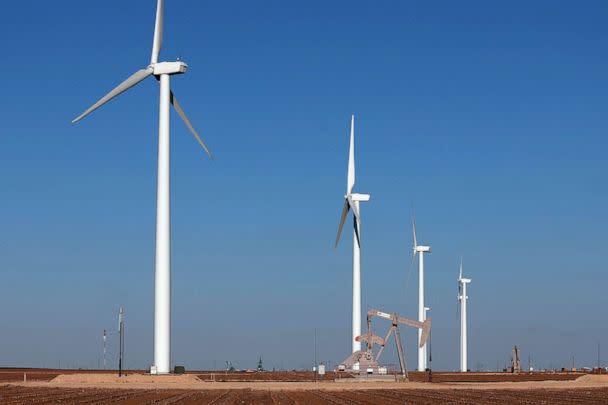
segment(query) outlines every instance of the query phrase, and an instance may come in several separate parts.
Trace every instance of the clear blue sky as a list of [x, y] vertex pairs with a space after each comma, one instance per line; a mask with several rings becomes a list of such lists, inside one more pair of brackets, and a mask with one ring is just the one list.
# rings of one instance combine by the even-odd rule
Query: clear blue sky
[[[356, 113], [357, 191], [370, 193], [373, 199], [363, 206], [363, 306], [417, 316], [417, 273], [407, 276], [411, 251], [410, 206], [415, 205], [421, 240], [434, 248], [427, 260], [427, 295], [434, 319], [433, 368], [454, 370], [458, 365], [457, 277], [459, 256], [464, 254], [466, 275], [470, 276], [470, 367], [505, 365], [514, 343], [522, 347], [525, 366], [530, 352], [536, 367], [563, 366], [575, 355], [577, 365], [595, 365], [596, 342], [601, 339], [608, 359], [606, 235], [607, 177], [608, 6], [605, 1], [567, 2], [543, 1], [490, 2], [360, 1], [268, 2], [169, 0], [166, 6], [165, 37], [161, 60], [184, 59], [191, 69], [171, 83], [181, 102], [217, 158], [209, 162], [175, 114], [172, 125], [173, 307], [173, 363], [204, 369], [231, 359], [239, 367], [253, 367], [261, 354], [267, 367], [306, 367], [312, 363], [313, 331], [317, 327], [319, 358], [336, 362], [348, 355], [350, 330], [351, 240], [332, 250], [345, 187], [350, 113]], [[143, 83], [73, 127], [71, 119], [150, 59], [155, 0], [86, 2], [66, 0], [47, 2], [8, 2], [0, 15], [2, 97], [0, 101], [0, 275], [0, 365], [97, 367], [104, 327], [114, 345], [118, 305], [125, 305], [127, 315], [127, 366], [148, 367], [152, 358], [153, 275], [158, 86], [152, 81]], [[415, 366], [414, 330], [405, 333], [409, 367]], [[396, 362], [391, 348], [386, 358]]]

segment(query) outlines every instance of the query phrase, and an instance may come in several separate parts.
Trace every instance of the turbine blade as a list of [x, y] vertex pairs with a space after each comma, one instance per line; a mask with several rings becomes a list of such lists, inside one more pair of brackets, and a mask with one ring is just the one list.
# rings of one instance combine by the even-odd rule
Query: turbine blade
[[100, 99], [93, 105], [79, 116], [72, 121], [72, 123], [76, 123], [88, 115], [95, 110], [108, 102], [112, 99], [134, 86], [145, 79], [153, 73], [153, 68], [148, 68], [146, 69], [142, 69], [136, 72], [123, 82]]
[[351, 120], [350, 144], [349, 149], [348, 169], [347, 182], [347, 194], [351, 194], [353, 187], [355, 183], [355, 168], [354, 145], [354, 115], [352, 115]]
[[356, 216], [353, 218], [354, 230], [358, 246], [361, 247], [360, 240], [360, 232], [359, 228], [360, 226], [360, 222]]
[[340, 240], [343, 227], [350, 208], [348, 201], [345, 201], [342, 211], [339, 226], [335, 243], [334, 248], [336, 248]]
[[409, 285], [409, 282], [415, 262], [416, 254], [417, 254], [416, 250], [413, 249], [413, 252], [409, 267], [407, 274], [406, 281], [406, 289]]
[[158, 0], [157, 5], [157, 10], [156, 15], [154, 36], [152, 52], [150, 64], [154, 64], [158, 62], [158, 59], [162, 45], [163, 39], [163, 31], [164, 9], [164, 0]]
[[412, 214], [412, 224], [413, 236], [413, 240], [414, 246], [413, 244], [414, 249], [416, 249], [418, 245], [417, 243], [416, 226], [415, 218]]
[[460, 266], [459, 280], [462, 279], [463, 265], [463, 260], [461, 255]]
[[414, 251], [413, 250], [412, 258], [410, 263], [409, 272], [411, 273], [413, 267], [415, 263], [416, 253], [418, 252]]
[[349, 205], [353, 212], [354, 216], [353, 221], [354, 219], [354, 230], [356, 237], [359, 248], [360, 246], [360, 235], [359, 231], [360, 223], [360, 215], [359, 211], [358, 206], [353, 200], [351, 195], [347, 195], [347, 201]]
[[358, 207], [353, 200], [351, 195], [347, 195], [347, 199], [348, 203], [353, 211], [353, 213], [358, 222], [359, 220], [360, 222], [360, 215]]
[[201, 146], [205, 151], [210, 158], [213, 159], [211, 152], [202, 140], [188, 118], [172, 92], [171, 91], [170, 96], [171, 102], [177, 112], [191, 132]]

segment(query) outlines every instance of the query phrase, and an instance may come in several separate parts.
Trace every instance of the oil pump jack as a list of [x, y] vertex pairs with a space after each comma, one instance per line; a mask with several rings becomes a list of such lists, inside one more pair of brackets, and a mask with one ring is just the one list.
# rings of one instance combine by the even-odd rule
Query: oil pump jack
[[[378, 360], [392, 334], [393, 335], [396, 346], [402, 376], [407, 380], [408, 376], [407, 374], [405, 354], [402, 345], [399, 324], [402, 324], [422, 330], [420, 343], [420, 347], [424, 346], [429, 335], [431, 326], [431, 318], [427, 318], [424, 322], [409, 319], [394, 313], [391, 314], [374, 309], [370, 309], [367, 314], [367, 333], [359, 336], [355, 340], [366, 343], [366, 349], [355, 352], [342, 362], [343, 367], [353, 370], [357, 369], [353, 365], [358, 364], [358, 370], [378, 370]], [[391, 325], [384, 339], [372, 333], [372, 321], [374, 317], [378, 317], [391, 321]], [[374, 345], [380, 346], [378, 353], [374, 356], [373, 349]]]

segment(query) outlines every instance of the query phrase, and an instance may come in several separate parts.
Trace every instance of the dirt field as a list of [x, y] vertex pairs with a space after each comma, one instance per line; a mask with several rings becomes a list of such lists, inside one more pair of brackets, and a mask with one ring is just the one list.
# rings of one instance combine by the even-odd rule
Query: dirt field
[[[258, 372], [233, 372], [229, 373], [222, 371], [189, 371], [187, 375], [196, 375], [201, 381], [232, 382], [274, 381], [281, 382], [302, 382], [319, 380], [332, 381], [336, 379], [343, 379], [354, 378], [349, 373], [328, 371], [323, 379], [308, 371], [281, 371], [256, 373]], [[452, 382], [513, 382], [536, 381], [559, 381], [574, 380], [584, 375], [580, 373], [539, 372], [515, 374], [488, 372], [471, 372], [467, 373], [449, 372], [433, 372], [431, 378], [431, 382], [439, 383]], [[25, 373], [28, 381], [50, 381], [59, 375], [92, 374], [115, 375], [116, 370], [81, 370], [47, 369], [9, 368], [0, 368], [0, 382], [18, 382], [23, 380]], [[410, 371], [409, 376], [411, 382], [429, 382], [429, 375], [424, 372]], [[126, 374], [146, 374], [145, 370], [127, 370]]]
[[486, 390], [464, 389], [452, 390], [396, 389], [380, 390], [375, 389], [361, 390], [324, 391], [320, 390], [288, 391], [270, 391], [245, 389], [233, 390], [187, 390], [73, 389], [12, 386], [0, 386], [0, 403], [5, 404], [77, 404], [109, 403], [118, 404], [158, 404], [245, 405], [320, 405], [327, 404], [358, 405], [405, 405], [472, 404], [486, 405], [505, 404], [549, 404], [562, 405], [585, 404], [608, 404], [608, 388], [578, 389], [547, 389], [522, 391], [510, 389], [496, 390]]
[[[207, 379], [211, 373], [198, 372], [185, 375], [155, 376], [132, 372], [126, 377], [119, 378], [112, 372], [84, 372], [80, 370], [46, 370], [0, 369], [0, 404], [87, 404], [91, 403], [134, 404], [202, 404], [301, 405], [342, 404], [379, 405], [492, 404], [608, 404], [608, 375], [584, 375], [572, 373], [539, 373], [514, 375], [503, 373], [433, 373], [433, 382], [357, 381], [353, 378], [344, 378], [334, 381], [310, 381], [311, 373], [304, 372], [250, 373], [233, 373], [230, 381], [222, 382], [217, 378], [214, 383]], [[424, 378], [424, 373], [411, 373], [412, 379]], [[23, 372], [28, 374], [28, 382], [23, 382]]]

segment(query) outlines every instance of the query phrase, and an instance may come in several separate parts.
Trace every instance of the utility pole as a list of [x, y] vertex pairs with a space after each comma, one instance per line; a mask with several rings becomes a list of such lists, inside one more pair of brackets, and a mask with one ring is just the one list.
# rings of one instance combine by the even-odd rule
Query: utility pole
[[119, 365], [119, 377], [123, 376], [122, 375], [122, 373], [124, 346], [124, 311], [122, 305], [119, 310], [119, 323], [118, 327], [119, 335]]
[[600, 342], [598, 339], [597, 344], [597, 367], [599, 370], [600, 366]]

